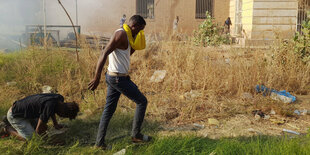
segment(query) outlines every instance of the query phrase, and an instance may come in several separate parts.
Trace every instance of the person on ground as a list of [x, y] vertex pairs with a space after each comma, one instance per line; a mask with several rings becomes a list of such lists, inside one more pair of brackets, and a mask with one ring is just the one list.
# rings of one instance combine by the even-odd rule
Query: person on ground
[[106, 102], [102, 116], [100, 122], [96, 142], [96, 146], [106, 149], [105, 138], [109, 122], [115, 111], [121, 94], [125, 95], [127, 97], [136, 103], [136, 110], [133, 121], [132, 132], [132, 142], [136, 143], [149, 141], [151, 137], [141, 134], [141, 126], [144, 119], [145, 114], [148, 102], [146, 97], [142, 94], [134, 82], [130, 79], [129, 75], [130, 61], [130, 56], [137, 50], [145, 48], [145, 44], [140, 47], [137, 44], [137, 42], [145, 42], [144, 33], [143, 29], [145, 28], [146, 24], [145, 20], [139, 15], [135, 15], [130, 18], [128, 25], [124, 24], [123, 28], [116, 30], [113, 35], [106, 47], [103, 50], [99, 58], [95, 72], [95, 76], [88, 86], [89, 89], [94, 91], [100, 83], [101, 74], [105, 63], [109, 59], [108, 69], [105, 75], [105, 80], [107, 84], [107, 91]]
[[40, 135], [44, 135], [48, 128], [47, 124], [50, 117], [52, 119], [55, 129], [59, 129], [63, 128], [63, 125], [58, 124], [55, 113], [59, 116], [64, 118], [75, 119], [79, 111], [79, 107], [77, 103], [73, 102], [64, 103], [64, 96], [57, 94], [35, 94], [14, 102], [12, 107], [7, 111], [7, 117], [2, 120], [6, 124], [5, 128], [5, 132], [10, 135], [15, 137], [20, 140], [30, 140], [34, 133]]

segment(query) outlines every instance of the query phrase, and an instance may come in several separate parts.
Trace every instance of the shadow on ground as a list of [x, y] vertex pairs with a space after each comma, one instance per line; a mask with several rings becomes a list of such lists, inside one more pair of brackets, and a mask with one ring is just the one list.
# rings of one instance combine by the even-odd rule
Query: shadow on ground
[[[79, 145], [91, 146], [95, 145], [95, 142], [98, 128], [101, 115], [101, 112], [98, 112], [98, 114], [94, 114], [87, 117], [87, 119], [80, 119], [74, 120], [68, 123], [70, 127], [66, 135], [66, 144], [70, 144], [73, 142], [79, 141]], [[111, 144], [116, 143], [120, 141], [124, 141], [130, 142], [131, 131], [133, 118], [133, 113], [131, 114], [122, 113], [116, 112], [112, 118], [108, 127], [106, 138], [106, 143]], [[159, 130], [159, 122], [155, 122], [147, 119], [143, 123], [143, 127], [142, 132], [148, 134], [152, 135], [156, 134]]]

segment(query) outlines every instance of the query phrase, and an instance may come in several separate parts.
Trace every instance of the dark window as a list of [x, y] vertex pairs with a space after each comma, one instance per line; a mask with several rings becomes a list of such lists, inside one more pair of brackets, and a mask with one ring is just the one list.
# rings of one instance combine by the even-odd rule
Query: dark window
[[153, 19], [154, 17], [154, 0], [136, 0], [136, 12], [139, 16], [140, 15], [145, 18]]
[[206, 17], [206, 12], [207, 10], [212, 17], [213, 17], [213, 0], [196, 0], [196, 19], [205, 19]]

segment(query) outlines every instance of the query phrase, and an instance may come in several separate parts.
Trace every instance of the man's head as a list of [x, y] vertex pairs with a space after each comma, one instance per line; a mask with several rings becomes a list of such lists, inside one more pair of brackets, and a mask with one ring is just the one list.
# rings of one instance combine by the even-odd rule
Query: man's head
[[142, 16], [138, 15], [135, 15], [131, 17], [129, 21], [129, 26], [131, 29], [133, 36], [137, 35], [139, 32], [145, 28], [146, 23]]
[[56, 107], [55, 111], [58, 116], [71, 119], [75, 119], [77, 115], [77, 114], [79, 111], [79, 105], [75, 102], [69, 102], [65, 103], [63, 102], [59, 102], [57, 106]]
[[123, 14], [123, 18], [126, 18], [126, 16], [127, 15]]
[[179, 16], [176, 16], [176, 20], [179, 21]]

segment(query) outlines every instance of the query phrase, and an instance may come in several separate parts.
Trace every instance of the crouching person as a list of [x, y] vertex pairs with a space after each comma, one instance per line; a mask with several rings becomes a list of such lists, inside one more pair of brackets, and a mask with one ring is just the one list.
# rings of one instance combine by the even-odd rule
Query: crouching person
[[37, 95], [32, 95], [20, 100], [16, 101], [13, 105], [9, 110], [7, 114], [7, 119], [10, 125], [7, 125], [5, 129], [8, 134], [16, 137], [21, 140], [30, 140], [34, 132], [40, 135], [44, 134], [48, 128], [47, 123], [50, 117], [52, 119], [55, 129], [60, 129], [64, 126], [58, 124], [55, 113], [59, 116], [64, 118], [75, 119], [79, 110], [78, 104], [74, 102], [64, 103], [64, 96], [57, 94], [35, 94]]

